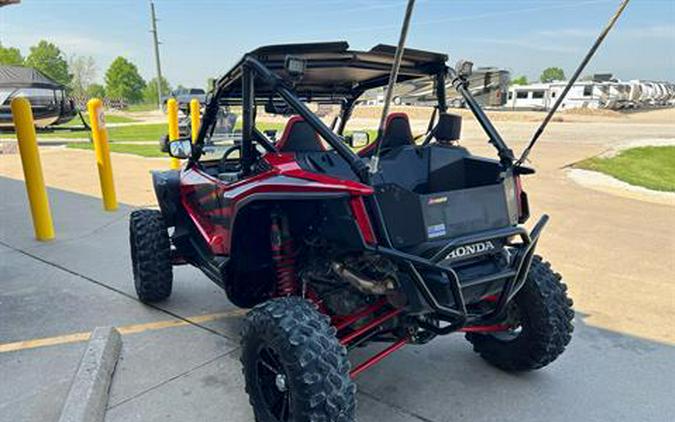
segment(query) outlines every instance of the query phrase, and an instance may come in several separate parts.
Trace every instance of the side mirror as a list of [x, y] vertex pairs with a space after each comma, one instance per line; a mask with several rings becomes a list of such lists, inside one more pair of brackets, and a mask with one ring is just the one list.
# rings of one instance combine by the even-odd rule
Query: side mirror
[[276, 141], [277, 130], [275, 129], [268, 129], [264, 131], [264, 134], [272, 141]]
[[472, 74], [473, 62], [467, 60], [461, 59], [463, 60], [458, 61], [455, 67], [455, 71], [457, 75], [465, 79], [469, 77]]
[[188, 138], [180, 138], [182, 139], [173, 140], [169, 142], [169, 155], [173, 157], [181, 159], [185, 159], [191, 157], [192, 153], [192, 141]]
[[368, 144], [370, 140], [369, 133], [365, 131], [354, 131], [351, 135], [347, 137], [347, 141], [352, 148], [360, 148], [364, 147]]

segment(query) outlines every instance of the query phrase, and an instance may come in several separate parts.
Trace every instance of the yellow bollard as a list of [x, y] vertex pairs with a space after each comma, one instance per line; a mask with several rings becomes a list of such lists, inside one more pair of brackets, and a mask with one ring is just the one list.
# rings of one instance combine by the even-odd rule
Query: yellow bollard
[[197, 139], [199, 131], [200, 125], [200, 104], [198, 99], [194, 98], [190, 102], [190, 107], [191, 129], [191, 138], [193, 143], [195, 143]]
[[116, 210], [118, 206], [116, 198], [108, 140], [108, 132], [106, 128], [102, 100], [94, 98], [88, 101], [87, 106], [94, 145], [104, 208], [107, 212]]
[[36, 238], [40, 241], [52, 240], [55, 236], [48, 198], [44, 182], [31, 106], [29, 101], [22, 96], [12, 99], [11, 108], [18, 144], [33, 223]]
[[[167, 102], [168, 127], [169, 133], [169, 141], [175, 140], [179, 138], [178, 111], [178, 103], [175, 98], [170, 98]], [[180, 160], [171, 156], [170, 169], [180, 169]]]

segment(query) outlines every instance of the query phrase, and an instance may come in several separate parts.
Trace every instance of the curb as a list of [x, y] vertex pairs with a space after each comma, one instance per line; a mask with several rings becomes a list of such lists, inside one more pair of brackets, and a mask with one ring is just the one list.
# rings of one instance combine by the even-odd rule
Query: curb
[[119, 332], [114, 327], [98, 327], [93, 331], [86, 349], [83, 354], [63, 407], [59, 422], [90, 422], [103, 421], [107, 405], [110, 382], [120, 353], [122, 342]]

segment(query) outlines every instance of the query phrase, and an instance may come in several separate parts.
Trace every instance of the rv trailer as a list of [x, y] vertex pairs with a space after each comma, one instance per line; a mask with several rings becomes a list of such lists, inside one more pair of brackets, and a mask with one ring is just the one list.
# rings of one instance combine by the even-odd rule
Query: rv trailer
[[[468, 79], [468, 86], [471, 93], [482, 107], [500, 107], [505, 104], [510, 80], [510, 71], [494, 67], [481, 67], [474, 70]], [[394, 93], [392, 97], [392, 102], [397, 105], [430, 105], [436, 102], [436, 92], [434, 78], [424, 77], [397, 84], [394, 89]], [[462, 96], [454, 92], [451, 82], [446, 82], [447, 101], [450, 106], [464, 107]], [[368, 95], [367, 99], [378, 98], [384, 99], [383, 91], [379, 90], [380, 94]]]
[[555, 98], [555, 94], [551, 89], [551, 85], [542, 83], [541, 84], [521, 85], [516, 85], [509, 88], [508, 95], [506, 102], [507, 107], [514, 110], [548, 110], [552, 102]]

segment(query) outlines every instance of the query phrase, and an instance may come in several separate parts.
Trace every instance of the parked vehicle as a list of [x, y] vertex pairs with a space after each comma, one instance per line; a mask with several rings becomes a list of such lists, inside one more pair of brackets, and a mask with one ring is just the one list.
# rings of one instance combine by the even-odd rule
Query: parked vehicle
[[162, 102], [164, 110], [166, 107], [166, 101], [171, 98], [175, 98], [178, 103], [181, 110], [186, 111], [189, 106], [190, 101], [194, 98], [199, 100], [200, 104], [204, 105], [206, 101], [206, 93], [204, 89], [198, 88], [179, 88], [174, 90], [167, 96], [162, 98]]
[[67, 97], [66, 87], [52, 80], [33, 68], [13, 65], [0, 65], [0, 129], [13, 129], [13, 123], [10, 105], [12, 100], [16, 97], [25, 97], [30, 101], [36, 127], [43, 128], [68, 122], [77, 114], [77, 110], [72, 100]]
[[[197, 141], [184, 138], [169, 143], [170, 155], [188, 160], [182, 169], [152, 174], [160, 210], [137, 210], [130, 215], [130, 242], [134, 282], [139, 299], [145, 302], [161, 301], [171, 295], [173, 265], [193, 264], [224, 290], [232, 304], [250, 309], [242, 328], [241, 357], [247, 390], [257, 421], [353, 421], [356, 389], [353, 378], [405, 345], [423, 345], [438, 336], [462, 331], [477, 353], [491, 364], [508, 371], [540, 369], [555, 360], [570, 342], [574, 312], [560, 276], [534, 251], [548, 219], [544, 214], [529, 231], [522, 226], [529, 218], [529, 204], [521, 179], [535, 171], [519, 163], [468, 90], [468, 74], [447, 68], [447, 55], [405, 48], [397, 82], [429, 77], [436, 80], [436, 112], [423, 142], [415, 144], [405, 113], [391, 113], [381, 136], [357, 154], [352, 150], [369, 139], [364, 131], [345, 136], [345, 126], [356, 103], [366, 90], [387, 85], [395, 54], [395, 47], [379, 45], [368, 51], [352, 51], [346, 42], [265, 46], [248, 53], [218, 81], [205, 110]], [[497, 150], [497, 159], [474, 156], [460, 144], [461, 117], [447, 112], [446, 77], [450, 77]], [[218, 142], [212, 135], [220, 107], [241, 105], [243, 124], [241, 139]], [[262, 106], [268, 111], [293, 111], [279, 140], [274, 143], [257, 128], [256, 109]], [[340, 116], [332, 130], [306, 106], [308, 102], [340, 105]], [[372, 342], [387, 342], [386, 348], [363, 362], [351, 367], [347, 352]]]

